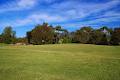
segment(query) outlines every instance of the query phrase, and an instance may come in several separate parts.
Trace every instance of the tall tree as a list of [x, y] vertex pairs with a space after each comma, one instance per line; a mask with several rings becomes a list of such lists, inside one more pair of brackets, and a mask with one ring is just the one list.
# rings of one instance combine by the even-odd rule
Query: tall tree
[[3, 43], [3, 37], [0, 33], [0, 43]]
[[30, 35], [31, 39], [31, 43], [36, 44], [47, 44], [52, 43], [54, 35], [53, 28], [48, 26], [48, 24], [44, 23], [42, 24], [44, 25], [37, 25], [31, 32], [31, 37]]
[[16, 32], [14, 31], [12, 31], [12, 42], [11, 43], [15, 44], [16, 42]]
[[119, 45], [120, 43], [120, 28], [115, 28], [113, 32], [111, 37], [111, 41], [110, 41], [112, 45]]
[[13, 40], [15, 37], [16, 32], [11, 29], [13, 28], [9, 26], [5, 28], [2, 34], [4, 43], [11, 44], [9, 43], [14, 43], [14, 40]]
[[27, 32], [26, 36], [27, 34], [27, 41], [30, 45], [31, 44], [32, 34], [31, 36], [31, 31]]
[[92, 44], [95, 44], [104, 45], [108, 44], [107, 38], [105, 34], [99, 29], [96, 30], [95, 30], [91, 33], [91, 37], [90, 40]]
[[85, 43], [89, 43], [90, 38], [91, 36], [90, 35], [93, 30], [92, 28], [88, 26], [89, 27], [82, 27], [79, 31], [78, 29], [75, 33], [75, 38], [76, 42]]

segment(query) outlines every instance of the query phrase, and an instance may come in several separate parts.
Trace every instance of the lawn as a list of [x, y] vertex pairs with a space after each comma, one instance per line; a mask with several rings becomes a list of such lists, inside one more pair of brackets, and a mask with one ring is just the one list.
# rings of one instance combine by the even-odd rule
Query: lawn
[[41, 45], [13, 46], [5, 45], [0, 46], [0, 80], [120, 80], [120, 46], [103, 46], [99, 45], [79, 44], [56, 44], [54, 45]]

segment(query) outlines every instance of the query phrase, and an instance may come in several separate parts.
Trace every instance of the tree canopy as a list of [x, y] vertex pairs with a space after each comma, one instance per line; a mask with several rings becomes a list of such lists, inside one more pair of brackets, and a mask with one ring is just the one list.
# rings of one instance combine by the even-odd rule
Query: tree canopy
[[26, 43], [39, 45], [40, 44], [49, 44], [66, 43], [77, 43], [90, 44], [107, 45], [119, 45], [120, 43], [120, 28], [116, 28], [112, 29], [106, 26], [100, 27], [102, 28], [94, 29], [90, 26], [86, 26], [82, 27], [79, 29], [73, 32], [69, 32], [69, 31], [65, 29], [61, 26], [60, 25], [56, 26], [49, 25], [48, 23], [44, 23], [41, 25], [36, 25], [35, 28], [34, 28], [30, 31], [26, 32], [26, 37], [22, 38], [16, 38], [16, 33], [17, 32], [13, 31], [12, 27], [9, 26], [5, 28], [0, 36], [0, 43], [4, 42], [5, 43], [9, 44], [13, 43], [22, 42]]

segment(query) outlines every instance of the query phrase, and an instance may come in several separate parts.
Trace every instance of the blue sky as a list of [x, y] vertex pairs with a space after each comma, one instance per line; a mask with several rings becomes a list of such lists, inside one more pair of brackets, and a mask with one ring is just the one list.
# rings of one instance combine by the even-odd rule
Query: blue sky
[[98, 28], [101, 26], [108, 26], [112, 28], [120, 26], [120, 0], [0, 0], [0, 34], [6, 26], [12, 26], [13, 28], [16, 32], [18, 37], [22, 37], [25, 36], [26, 32], [27, 31], [31, 30], [37, 24], [42, 24], [43, 22], [47, 22], [52, 25], [54, 26], [59, 25], [63, 26], [64, 28], [70, 30], [68, 31], [73, 31], [83, 26], [93, 26], [93, 28]]

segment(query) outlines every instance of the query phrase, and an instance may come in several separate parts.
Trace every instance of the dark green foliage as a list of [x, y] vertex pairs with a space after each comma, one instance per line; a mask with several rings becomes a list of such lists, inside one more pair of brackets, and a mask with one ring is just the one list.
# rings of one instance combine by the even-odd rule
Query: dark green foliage
[[73, 37], [74, 42], [81, 43], [97, 44], [102, 45], [108, 45], [110, 41], [111, 35], [112, 30], [108, 28], [105, 26], [99, 29], [93, 29], [90, 27], [83, 27], [79, 30], [77, 30], [74, 34], [74, 39]]
[[45, 23], [42, 25], [37, 25], [32, 31], [27, 33], [28, 42], [34, 44], [48, 44], [52, 43], [54, 34], [52, 27], [48, 26], [49, 25]]
[[116, 28], [113, 30], [109, 28], [106, 26], [104, 26], [98, 29], [94, 29], [89, 26], [83, 27], [82, 27], [78, 30], [77, 30], [74, 32], [70, 32], [65, 29], [64, 29], [59, 25], [55, 27], [54, 28], [51, 24], [49, 27], [48, 23], [43, 23], [42, 25], [38, 25], [33, 29], [30, 31], [26, 33], [26, 38], [18, 38], [17, 40], [15, 34], [17, 33], [11, 29], [13, 28], [9, 27], [6, 27], [3, 32], [0, 36], [0, 43], [15, 44], [13, 43], [21, 42], [31, 44], [38, 44], [36, 45], [43, 44], [49, 44], [66, 43], [78, 43], [89, 44], [106, 45], [119, 45], [120, 43], [120, 28]]
[[87, 27], [82, 27], [81, 29], [77, 30], [74, 32], [69, 33], [68, 31], [64, 29], [60, 26], [56, 26], [54, 29], [53, 26], [48, 26], [48, 23], [43, 23], [43, 25], [39, 25], [35, 27], [32, 31], [28, 32], [27, 31], [27, 35], [28, 43], [37, 44], [49, 44], [64, 43], [76, 43], [91, 44], [105, 45], [114, 44], [119, 44], [120, 41], [119, 36], [120, 38], [119, 33], [120, 32], [117, 28], [116, 30], [115, 28], [114, 33], [112, 29], [110, 29], [106, 26], [104, 26], [99, 29], [94, 29], [89, 26]]
[[12, 27], [6, 27], [3, 32], [2, 35], [3, 42], [8, 44], [13, 43], [17, 42], [16, 41], [16, 35], [15, 37], [16, 32], [12, 30]]
[[99, 43], [97, 44], [103, 45], [107, 45], [108, 43], [106, 35], [105, 34], [101, 36], [101, 39]]
[[23, 37], [24, 38], [17, 38], [16, 41], [18, 43], [23, 43], [23, 44], [27, 43], [27, 38]]
[[109, 43], [110, 35], [108, 35], [102, 31], [98, 29], [99, 30], [95, 30], [91, 33], [90, 42], [90, 43], [95, 44], [104, 45], [108, 45]]
[[115, 29], [112, 34], [110, 42], [112, 45], [119, 45], [120, 41], [120, 28], [115, 28]]
[[27, 32], [27, 35], [28, 43], [31, 44], [31, 39], [32, 37], [31, 32]]
[[16, 32], [14, 31], [12, 31], [12, 36], [11, 40], [12, 42], [10, 43], [15, 44], [17, 39], [16, 38]]
[[89, 43], [90, 38], [91, 36], [91, 32], [94, 30], [90, 27], [82, 27], [81, 29], [76, 31], [75, 34], [74, 39], [75, 37], [75, 42], [84, 43]]
[[91, 43], [96, 44], [102, 44], [102, 38], [104, 41], [104, 33], [103, 33], [99, 30], [94, 30], [91, 34], [91, 38], [90, 39]]
[[63, 43], [71, 43], [73, 41], [68, 37], [64, 37], [63, 39]]
[[3, 43], [3, 37], [4, 36], [0, 35], [0, 43]]

